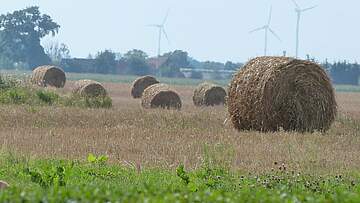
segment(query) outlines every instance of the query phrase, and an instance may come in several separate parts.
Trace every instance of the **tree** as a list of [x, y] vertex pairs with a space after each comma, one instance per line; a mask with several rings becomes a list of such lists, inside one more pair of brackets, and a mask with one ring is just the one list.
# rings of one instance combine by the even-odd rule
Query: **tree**
[[345, 61], [343, 62], [335, 62], [335, 63], [331, 65], [327, 64], [324, 66], [328, 68], [333, 81], [336, 84], [342, 84], [357, 85], [359, 84], [360, 70], [360, 65], [356, 63], [351, 64]]
[[145, 52], [141, 50], [134, 49], [129, 51], [123, 56], [127, 59], [130, 58], [135, 58], [144, 59], [144, 60], [148, 58], [148, 56]]
[[[5, 54], [0, 54], [0, 67], [6, 69], [13, 68], [14, 64], [14, 62]], [[5, 53], [6, 49], [7, 42], [6, 42], [5, 38], [4, 33], [0, 32], [0, 53]]]
[[50, 58], [46, 55], [44, 50], [40, 43], [41, 38], [42, 38], [49, 34], [55, 35], [59, 31], [60, 26], [52, 20], [50, 16], [45, 14], [41, 15], [39, 7], [34, 6], [28, 8], [3, 15], [0, 16], [0, 30], [3, 40], [5, 43], [0, 50], [0, 55], [1, 55], [10, 59], [14, 62], [22, 62], [27, 63], [30, 67], [34, 67], [45, 64], [50, 63]]
[[110, 73], [114, 73], [116, 69], [116, 54], [113, 52], [109, 50], [104, 50], [106, 51], [100, 52], [98, 53], [95, 59], [95, 68], [97, 73], [103, 73], [107, 74]]
[[47, 55], [51, 60], [53, 64], [59, 65], [62, 59], [70, 58], [70, 51], [67, 45], [63, 43], [59, 44], [58, 42], [51, 42], [46, 46], [45, 47], [45, 52]]
[[225, 63], [225, 67], [223, 67], [227, 70], [235, 70], [239, 69], [242, 65], [243, 64], [236, 63], [230, 62], [232, 61], [228, 61]]
[[135, 49], [128, 52], [124, 55], [125, 63], [126, 61], [129, 70], [128, 71], [129, 74], [137, 75], [141, 76], [143, 75], [147, 75], [151, 73], [151, 69], [149, 65], [147, 64], [146, 60], [148, 57], [148, 55], [144, 52], [140, 50]]
[[190, 64], [188, 60], [188, 53], [180, 50], [176, 50], [176, 51], [164, 54], [165, 57], [167, 57], [167, 59], [165, 63], [161, 65], [160, 70], [161, 75], [167, 77], [184, 77], [183, 73], [179, 70], [182, 68], [187, 68], [189, 65]]
[[195, 70], [191, 71], [191, 73], [190, 78], [195, 79], [203, 79], [203, 75], [202, 72], [198, 71], [193, 71]]
[[185, 68], [189, 66], [188, 55], [188, 53], [180, 50], [176, 50], [173, 52], [171, 52], [164, 55], [164, 56], [168, 57], [167, 61], [162, 65], [165, 66], [166, 66], [179, 69], [181, 68]]
[[225, 67], [225, 65], [223, 63], [210, 61], [204, 61], [206, 62], [202, 62], [202, 68], [205, 69], [219, 70], [223, 70]]

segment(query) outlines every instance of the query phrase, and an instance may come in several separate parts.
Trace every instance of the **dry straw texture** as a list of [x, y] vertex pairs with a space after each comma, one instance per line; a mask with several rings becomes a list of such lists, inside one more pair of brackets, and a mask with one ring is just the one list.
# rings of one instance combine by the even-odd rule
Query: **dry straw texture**
[[167, 85], [166, 84], [162, 84], [158, 83], [160, 84], [155, 84], [145, 89], [142, 96], [142, 106], [145, 108], [158, 108], [173, 109], [177, 109], [177, 110], [181, 109], [182, 105], [181, 99], [180, 98], [178, 94]]
[[91, 80], [80, 80], [76, 82], [75, 83], [73, 93], [76, 94], [83, 96], [92, 97], [106, 96], [107, 94], [106, 90], [101, 84], [101, 83]]
[[287, 131], [298, 131], [302, 132], [325, 131], [329, 129], [335, 118], [337, 110], [333, 87], [329, 78], [324, 70], [318, 65], [312, 62], [283, 57], [259, 57], [250, 61], [234, 76], [229, 88], [228, 105], [228, 109], [232, 123], [236, 129], [241, 130], [276, 131], [282, 128]]
[[144, 76], [139, 78], [138, 78], [134, 81], [132, 85], [131, 94], [133, 98], [141, 98], [142, 95], [145, 89], [150, 86], [154, 84], [156, 84], [160, 82], [155, 78], [151, 76]]
[[217, 85], [205, 82], [205, 83], [200, 84], [194, 91], [193, 99], [193, 103], [197, 106], [211, 106], [225, 104], [226, 92], [223, 88]]
[[32, 77], [31, 79], [32, 83], [38, 85], [42, 87], [46, 87], [51, 86], [49, 87], [63, 88], [64, 86], [66, 81], [66, 77], [64, 71], [60, 68], [55, 66], [51, 66], [49, 65], [47, 66], [40, 66], [33, 70]]

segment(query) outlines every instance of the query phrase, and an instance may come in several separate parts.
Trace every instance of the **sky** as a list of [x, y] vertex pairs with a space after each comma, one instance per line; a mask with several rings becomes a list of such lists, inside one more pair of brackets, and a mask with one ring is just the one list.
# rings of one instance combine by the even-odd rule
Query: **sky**
[[[285, 49], [290, 57], [295, 55], [296, 14], [292, 0], [100, 0], [1, 0], [0, 14], [3, 14], [35, 5], [40, 7], [41, 12], [50, 15], [54, 21], [61, 25], [58, 35], [54, 37], [47, 37], [41, 41], [44, 45], [54, 42], [64, 43], [68, 45], [73, 57], [87, 57], [89, 53], [93, 55], [102, 50], [108, 49], [123, 54], [132, 49], [140, 49], [152, 56], [157, 55], [158, 29], [146, 25], [161, 23], [168, 9], [170, 9], [169, 16], [165, 26], [170, 42], [163, 38], [162, 45], [162, 53], [179, 49], [187, 51], [191, 57], [204, 61], [216, 61], [225, 62], [229, 60], [236, 62], [244, 62], [253, 57], [263, 55], [264, 43], [264, 32], [249, 33], [249, 31], [266, 24], [271, 5], [273, 9], [271, 28], [280, 36], [281, 41], [270, 35], [268, 47], [268, 55], [281, 55]], [[360, 27], [358, 23], [360, 16], [360, 0], [296, 0], [302, 8], [319, 5], [314, 9], [302, 14], [300, 29], [300, 57], [305, 58], [307, 54], [320, 60], [339, 60], [360, 61]]]

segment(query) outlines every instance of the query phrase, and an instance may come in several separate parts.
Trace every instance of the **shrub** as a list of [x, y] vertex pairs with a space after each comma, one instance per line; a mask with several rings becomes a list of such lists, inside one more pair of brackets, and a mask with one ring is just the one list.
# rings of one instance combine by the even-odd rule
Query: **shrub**
[[112, 106], [112, 100], [111, 98], [107, 96], [103, 97], [104, 96], [98, 97], [83, 97], [76, 95], [72, 95], [72, 96], [65, 99], [64, 104], [66, 106], [74, 106], [84, 108], [111, 108]]
[[45, 103], [51, 105], [56, 102], [59, 98], [59, 95], [54, 92], [41, 90], [38, 90], [36, 93], [37, 97], [41, 100], [40, 101]]

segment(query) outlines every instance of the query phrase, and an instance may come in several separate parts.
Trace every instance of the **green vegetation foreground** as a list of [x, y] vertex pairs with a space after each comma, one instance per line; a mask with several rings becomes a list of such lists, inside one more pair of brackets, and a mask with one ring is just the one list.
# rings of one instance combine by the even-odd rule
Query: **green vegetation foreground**
[[124, 167], [105, 164], [108, 157], [89, 155], [88, 161], [35, 160], [24, 157], [20, 158], [11, 154], [2, 154], [0, 160], [0, 176], [11, 185], [0, 192], [0, 202], [146, 202], [263, 202], [360, 202], [360, 194], [359, 176], [345, 177], [341, 175], [323, 176], [302, 174], [295, 171], [290, 171], [285, 165], [274, 163], [277, 169], [261, 175], [251, 174], [244, 174], [240, 172], [231, 172], [225, 168], [213, 165], [210, 159], [206, 160], [200, 169], [189, 172], [180, 164], [175, 171], [155, 169], [143, 169], [137, 165]]

